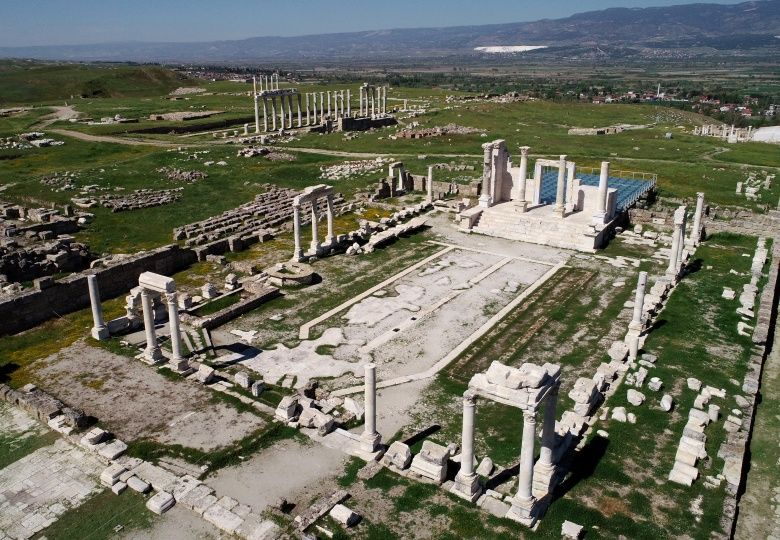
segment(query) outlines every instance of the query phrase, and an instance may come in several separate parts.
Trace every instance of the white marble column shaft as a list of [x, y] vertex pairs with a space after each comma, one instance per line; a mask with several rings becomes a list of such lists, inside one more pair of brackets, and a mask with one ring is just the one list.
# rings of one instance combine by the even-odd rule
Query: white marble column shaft
[[556, 198], [554, 212], [558, 214], [563, 218], [565, 214], [565, 207], [564, 203], [565, 197], [565, 187], [566, 165], [566, 155], [560, 155], [558, 175], [556, 189]]
[[155, 327], [155, 316], [151, 294], [144, 288], [141, 294], [142, 306], [146, 339], [147, 344], [144, 355], [146, 359], [152, 362], [156, 362], [162, 358], [162, 354], [159, 346], [157, 342]]
[[93, 326], [91, 330], [92, 337], [97, 340], [106, 340], [110, 335], [107, 326], [105, 325], [99, 292], [99, 288], [97, 278], [93, 273], [87, 276], [87, 281], [93, 320]]

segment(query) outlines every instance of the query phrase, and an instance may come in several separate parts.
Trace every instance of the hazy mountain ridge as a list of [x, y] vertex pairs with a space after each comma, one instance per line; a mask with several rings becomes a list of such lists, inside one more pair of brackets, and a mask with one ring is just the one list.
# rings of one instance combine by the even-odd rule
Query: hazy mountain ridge
[[546, 19], [532, 22], [438, 28], [397, 29], [288, 37], [260, 37], [238, 40], [184, 43], [115, 43], [90, 45], [0, 48], [0, 57], [25, 57], [57, 60], [207, 62], [235, 62], [265, 60], [431, 58], [450, 55], [477, 55], [475, 47], [497, 45], [545, 45], [555, 49], [525, 54], [542, 55], [578, 55], [592, 53], [595, 48], [603, 56], [639, 53], [644, 49], [679, 49], [681, 54], [704, 55], [727, 51], [780, 52], [780, 0], [764, 0], [731, 5], [707, 4], [690, 4], [667, 7], [641, 8], [615, 8], [577, 14], [563, 19]]

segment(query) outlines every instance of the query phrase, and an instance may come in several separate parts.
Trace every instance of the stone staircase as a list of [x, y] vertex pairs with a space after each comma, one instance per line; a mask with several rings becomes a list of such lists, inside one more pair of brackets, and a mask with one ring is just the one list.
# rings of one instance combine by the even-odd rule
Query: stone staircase
[[534, 218], [530, 213], [520, 214], [511, 209], [505, 210], [499, 207], [493, 207], [482, 212], [473, 231], [481, 234], [550, 246], [591, 252], [595, 250], [597, 237], [595, 233], [587, 234], [588, 228], [582, 221], [571, 221], [571, 218], [554, 220]]

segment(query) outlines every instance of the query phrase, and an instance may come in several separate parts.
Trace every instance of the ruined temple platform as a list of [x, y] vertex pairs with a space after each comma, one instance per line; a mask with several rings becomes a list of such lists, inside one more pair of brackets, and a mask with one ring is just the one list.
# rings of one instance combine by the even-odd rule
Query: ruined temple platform
[[471, 232], [554, 247], [590, 252], [602, 247], [606, 242], [610, 224], [594, 226], [591, 213], [583, 212], [569, 212], [563, 218], [553, 210], [555, 205], [540, 205], [530, 208], [525, 212], [521, 212], [519, 206], [513, 202], [506, 202], [482, 209], [476, 225]]

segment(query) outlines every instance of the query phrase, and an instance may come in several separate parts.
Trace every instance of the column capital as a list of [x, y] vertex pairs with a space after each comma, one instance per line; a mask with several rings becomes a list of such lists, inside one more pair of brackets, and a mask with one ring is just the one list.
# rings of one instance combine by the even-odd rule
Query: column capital
[[519, 147], [521, 154], [521, 156], [526, 157], [527, 157], [529, 152], [530, 148], [529, 146], [521, 146]]
[[566, 162], [567, 160], [567, 155], [560, 155], [559, 160], [562, 164]]
[[463, 393], [463, 397], [464, 405], [475, 406], [478, 396], [473, 390], [470, 389]]
[[538, 411], [534, 410], [523, 409], [523, 417], [524, 423], [534, 425], [536, 422], [536, 418], [537, 412]]
[[176, 304], [177, 300], [177, 294], [175, 290], [174, 292], [166, 293], [165, 294], [166, 299], [168, 304]]

